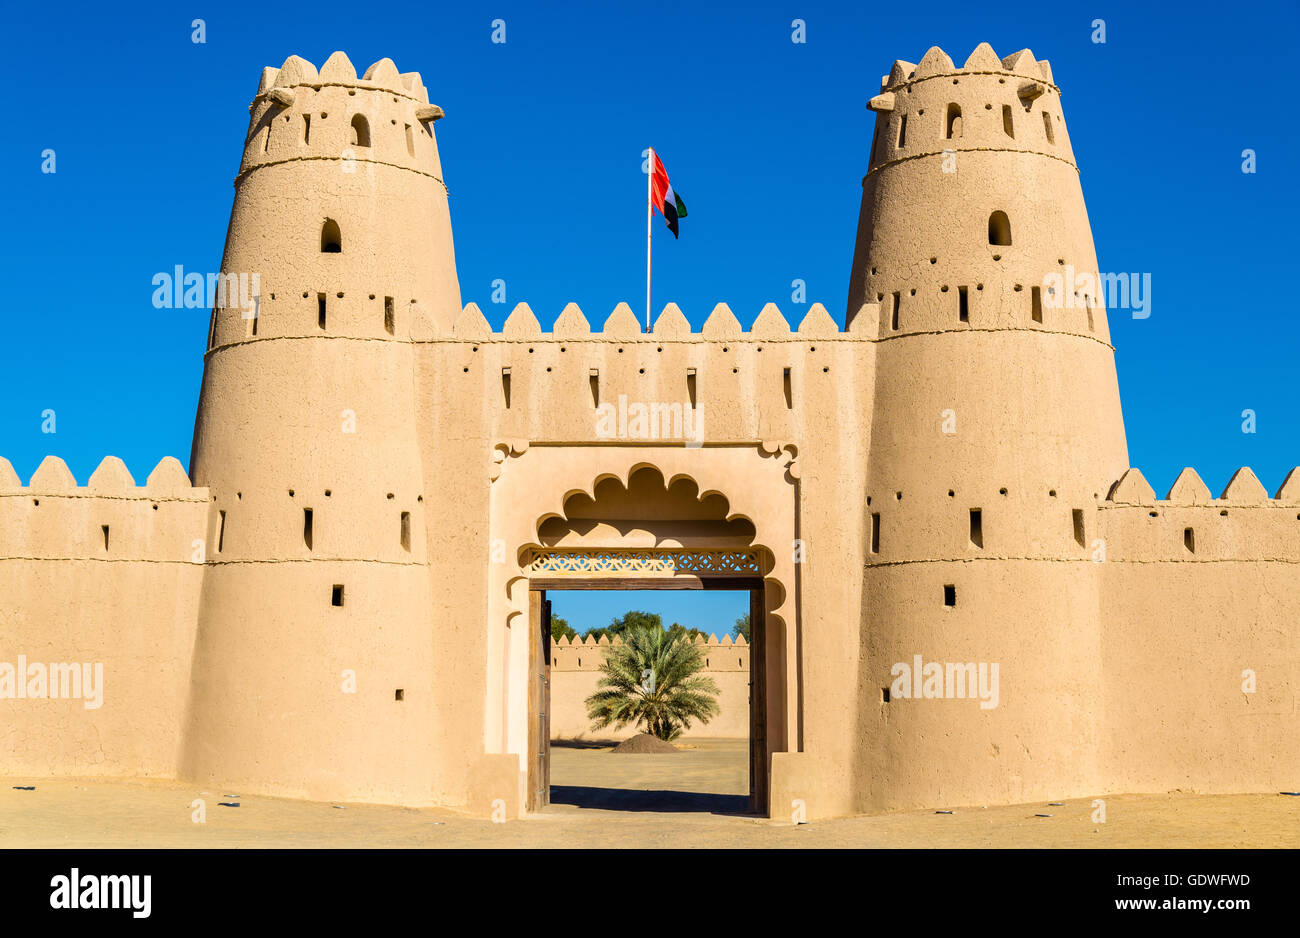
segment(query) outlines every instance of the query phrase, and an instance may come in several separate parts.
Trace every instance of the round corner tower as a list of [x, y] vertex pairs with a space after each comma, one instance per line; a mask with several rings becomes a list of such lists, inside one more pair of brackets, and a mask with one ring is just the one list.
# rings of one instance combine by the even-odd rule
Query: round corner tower
[[460, 307], [447, 199], [432, 124], [443, 112], [430, 104], [418, 73], [402, 74], [385, 58], [358, 77], [345, 55], [335, 52], [319, 71], [298, 56], [265, 71], [253, 103], [222, 264], [222, 280], [230, 286], [213, 311], [192, 452], [191, 475], [213, 498], [183, 771], [187, 777], [288, 795], [428, 803], [432, 707], [426, 695], [431, 666], [422, 466], [416, 426], [414, 342], [449, 328]]
[[[898, 61], [868, 106], [878, 114], [863, 193], [848, 301], [849, 322], [865, 304], [879, 304], [876, 388], [871, 422], [867, 500], [870, 546], [865, 576], [863, 692], [867, 808], [1018, 801], [1093, 790], [1101, 707], [1099, 640], [1096, 506], [1128, 464], [1115, 367], [1103, 300], [1095, 290], [1097, 263], [1080, 181], [1050, 67], [1026, 50], [1002, 60], [982, 43], [960, 69], [937, 47], [916, 65]], [[937, 700], [921, 685], [929, 665], [998, 665], [998, 700], [953, 699], [951, 681]], [[897, 673], [915, 671], [913, 699], [899, 699]]]

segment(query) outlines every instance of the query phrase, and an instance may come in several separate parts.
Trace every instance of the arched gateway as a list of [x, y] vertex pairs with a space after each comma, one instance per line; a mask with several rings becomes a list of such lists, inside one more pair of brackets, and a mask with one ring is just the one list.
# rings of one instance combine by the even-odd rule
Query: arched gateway
[[792, 726], [797, 727], [799, 621], [790, 585], [797, 575], [797, 481], [789, 452], [769, 452], [754, 444], [711, 447], [541, 446], [502, 450], [501, 470], [493, 482], [493, 544], [507, 548], [493, 558], [502, 566], [489, 605], [486, 751], [517, 754], [525, 809], [547, 804], [549, 771], [549, 589], [728, 589], [749, 591], [751, 624], [750, 683], [750, 808], [756, 813], [767, 814], [772, 752], [790, 748]]

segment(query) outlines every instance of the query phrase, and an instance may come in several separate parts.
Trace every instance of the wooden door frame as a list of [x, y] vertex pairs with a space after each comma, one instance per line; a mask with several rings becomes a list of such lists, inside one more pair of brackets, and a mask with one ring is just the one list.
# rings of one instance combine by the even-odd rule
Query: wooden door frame
[[762, 577], [724, 577], [679, 575], [671, 577], [540, 577], [529, 579], [529, 617], [528, 760], [526, 810], [535, 811], [549, 803], [550, 713], [550, 602], [546, 597], [547, 590], [619, 591], [624, 590], [724, 590], [749, 592], [750, 631], [749, 730], [749, 812], [763, 817], [770, 816], [770, 754], [768, 732], [768, 695], [766, 665], [766, 587]]

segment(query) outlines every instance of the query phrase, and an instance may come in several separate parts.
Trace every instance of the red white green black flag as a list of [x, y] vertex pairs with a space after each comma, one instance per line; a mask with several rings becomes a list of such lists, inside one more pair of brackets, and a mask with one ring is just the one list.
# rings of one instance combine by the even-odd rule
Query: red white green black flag
[[670, 184], [668, 175], [657, 153], [651, 150], [651, 200], [653, 207], [661, 213], [675, 238], [678, 236], [678, 219], [686, 217], [687, 211], [683, 200]]
[[674, 237], [678, 237], [678, 221], [687, 215], [684, 202], [671, 186], [664, 165], [652, 148], [648, 148], [647, 192], [648, 196], [647, 214], [646, 315], [646, 332], [651, 331], [651, 266], [652, 222], [654, 211], [658, 210], [663, 216]]

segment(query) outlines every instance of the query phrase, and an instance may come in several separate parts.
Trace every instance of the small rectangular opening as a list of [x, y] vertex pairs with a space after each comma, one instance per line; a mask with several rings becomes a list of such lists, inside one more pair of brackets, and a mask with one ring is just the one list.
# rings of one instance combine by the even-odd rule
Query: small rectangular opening
[[1195, 553], [1195, 541], [1194, 530], [1191, 526], [1184, 529], [1184, 545], [1187, 551], [1191, 553]]
[[875, 554], [879, 553], [880, 545], [880, 530], [881, 524], [880, 517], [880, 513], [875, 512], [870, 514], [871, 526], [870, 535], [871, 553]]
[[109, 525], [102, 525], [103, 548], [107, 552], [109, 548], [109, 535], [110, 529]]
[[969, 311], [968, 288], [965, 286], [959, 286], [958, 290], [959, 300], [959, 321], [964, 322], [969, 322]]
[[271, 125], [268, 124], [265, 135], [263, 138], [263, 154], [267, 153], [269, 150], [269, 142], [271, 131]]
[[697, 398], [697, 377], [695, 368], [688, 368], [686, 377], [688, 397], [692, 409], [696, 406]]
[[1009, 137], [1014, 138], [1013, 112], [1011, 106], [1003, 104], [1002, 111], [1003, 128], [1005, 133]]
[[1077, 544], [1082, 547], [1086, 545], [1086, 534], [1084, 524], [1084, 514], [1083, 510], [1077, 509], [1072, 509], [1072, 519], [1074, 538]]
[[303, 113], [303, 143], [306, 144], [310, 142], [310, 124], [311, 118], [310, 114]]
[[881, 697], [882, 703], [889, 703], [891, 699], [890, 694], [890, 688], [887, 686], [881, 689]]
[[1038, 323], [1043, 323], [1043, 313], [1041, 295], [1041, 289], [1038, 285], [1031, 288], [1031, 314], [1032, 320]]
[[786, 366], [783, 370], [783, 390], [787, 409], [792, 409], [792, 391], [791, 368]]
[[511, 406], [511, 367], [502, 367], [501, 376], [504, 404], [508, 410]]
[[598, 408], [600, 404], [599, 374], [598, 369], [590, 369], [589, 374], [589, 387], [593, 405]]
[[899, 329], [901, 298], [901, 292], [894, 292], [892, 295], [893, 300], [892, 309], [891, 327], [894, 331]]
[[388, 296], [384, 296], [384, 329], [390, 335], [395, 334], [395, 314], [393, 297]]
[[897, 147], [901, 148], [905, 147], [906, 141], [906, 136], [907, 114], [901, 114], [898, 129]]
[[339, 584], [332, 585], [331, 601], [331, 605], [337, 607], [342, 607], [344, 604], [344, 586]]
[[410, 512], [402, 512], [400, 516], [400, 542], [403, 549], [409, 552], [410, 548]]
[[395, 701], [399, 701], [399, 702], [404, 700], [404, 689], [399, 688], [395, 690]]
[[414, 138], [411, 125], [405, 123], [405, 138], [409, 157], [415, 157]]
[[1090, 332], [1094, 332], [1094, 318], [1093, 311], [1090, 302], [1086, 305], [1088, 328]]
[[224, 530], [226, 518], [226, 512], [222, 509], [219, 513], [219, 524], [217, 536], [217, 552], [219, 553], [223, 550], [224, 534]]
[[303, 535], [304, 543], [308, 550], [311, 550], [313, 546], [313, 511], [309, 508], [305, 508], [303, 522]]
[[969, 516], [969, 534], [970, 546], [982, 549], [983, 545], [982, 522], [982, 513], [981, 509], [970, 509]]
[[1048, 112], [1044, 111], [1042, 114], [1047, 141], [1050, 145], [1054, 143], [1054, 137], [1051, 116]]
[[944, 586], [944, 605], [947, 607], [955, 607], [956, 603], [956, 592], [954, 584], [948, 584]]
[[318, 327], [323, 330], [326, 328], [327, 312], [326, 293], [318, 293], [317, 297], [318, 303]]

